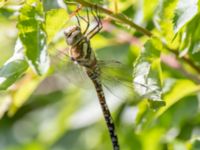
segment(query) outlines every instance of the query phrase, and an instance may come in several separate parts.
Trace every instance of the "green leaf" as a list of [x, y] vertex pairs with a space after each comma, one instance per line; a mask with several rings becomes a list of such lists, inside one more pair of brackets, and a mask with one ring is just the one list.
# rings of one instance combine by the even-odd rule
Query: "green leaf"
[[196, 64], [200, 65], [200, 35], [199, 37], [200, 33], [200, 24], [199, 26], [200, 18], [200, 14], [198, 14], [187, 24], [184, 36], [185, 37], [183, 41], [182, 42], [181, 50], [184, 51], [188, 52], [189, 56], [193, 59], [193, 62], [194, 60]]
[[191, 53], [195, 53], [200, 52], [200, 27], [199, 23], [200, 21], [200, 14], [199, 14], [195, 16], [188, 25], [186, 31], [186, 38], [185, 42], [190, 41], [192, 42], [189, 45], [189, 50]]
[[200, 13], [200, 1], [198, 0], [198, 10]]
[[53, 9], [55, 10], [51, 10], [46, 13], [45, 22], [45, 28], [47, 35], [47, 44], [49, 44], [52, 40], [53, 38], [56, 34], [65, 24], [68, 19], [68, 14], [67, 14], [65, 9]]
[[2, 118], [9, 108], [12, 102], [12, 100], [10, 96], [9, 95], [1, 94], [0, 101], [0, 120]]
[[42, 4], [40, 1], [36, 0], [28, 0], [30, 1], [26, 1], [26, 2], [20, 10], [20, 13], [17, 26], [19, 30], [19, 34], [20, 40], [21, 40], [24, 47], [26, 56], [28, 60], [28, 62], [32, 69], [40, 75], [46, 73], [49, 67], [49, 58], [47, 53], [46, 38], [46, 34], [44, 30], [44, 15], [43, 11]]
[[187, 22], [188, 22], [197, 14], [198, 10], [198, 4], [197, 6], [198, 0], [179, 0], [179, 2], [175, 11], [174, 22], [174, 30], [176, 34]]
[[167, 93], [164, 97], [165, 102], [166, 100], [166, 106], [162, 108], [157, 112], [156, 116], [158, 117], [160, 116], [165, 112], [171, 107], [175, 104], [180, 100], [187, 96], [194, 94], [196, 92], [200, 91], [200, 86], [195, 85], [192, 81], [186, 80], [177, 80], [174, 85], [171, 89], [171, 91]]
[[134, 65], [133, 80], [134, 87], [135, 91], [139, 96], [144, 97], [149, 99], [150, 105], [153, 108], [157, 108], [166, 104], [165, 103], [161, 98], [162, 94], [161, 89], [161, 78], [160, 57], [160, 51], [162, 48], [162, 46], [158, 39], [149, 39], [151, 40], [147, 41], [141, 54], [138, 58]]
[[31, 70], [28, 70], [21, 80], [17, 82], [16, 86], [16, 90], [13, 90], [12, 93], [11, 97], [12, 99], [12, 103], [8, 111], [8, 116], [13, 116], [16, 112], [28, 99], [32, 94], [34, 91], [45, 77], [46, 76], [38, 76], [34, 74]]
[[0, 68], [0, 90], [5, 90], [11, 85], [18, 79], [22, 76], [27, 69], [28, 67], [28, 65], [26, 61], [23, 56], [23, 50], [21, 46], [20, 45], [19, 41], [18, 41], [15, 48], [15, 52], [13, 56]]
[[152, 16], [154, 12], [156, 7], [158, 4], [158, 0], [144, 0], [143, 5], [143, 12], [144, 16], [143, 14], [145, 20], [150, 19]]
[[190, 150], [199, 150], [200, 148], [200, 141], [199, 137], [199, 136], [195, 138], [197, 139], [193, 139], [192, 144], [192, 149]]
[[0, 8], [4, 6], [6, 2], [6, 0], [0, 0]]
[[161, 37], [162, 36], [169, 42], [171, 42], [174, 37], [174, 31], [173, 27], [174, 27], [173, 23], [174, 15], [176, 14], [174, 14], [178, 1], [179, 0], [160, 0], [159, 3], [159, 7], [157, 9], [156, 14], [154, 18], [154, 21], [157, 27], [161, 33]]

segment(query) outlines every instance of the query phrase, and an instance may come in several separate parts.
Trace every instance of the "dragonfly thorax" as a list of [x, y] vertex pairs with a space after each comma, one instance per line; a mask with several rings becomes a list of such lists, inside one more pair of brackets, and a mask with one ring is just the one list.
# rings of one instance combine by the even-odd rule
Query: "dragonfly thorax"
[[79, 26], [70, 26], [72, 27], [68, 27], [64, 32], [67, 44], [71, 47], [70, 48], [68, 54], [71, 59], [71, 60], [80, 65], [86, 67], [91, 67], [96, 64], [96, 58], [94, 53], [91, 48], [90, 43], [90, 41], [84, 35], [81, 31], [81, 30]]

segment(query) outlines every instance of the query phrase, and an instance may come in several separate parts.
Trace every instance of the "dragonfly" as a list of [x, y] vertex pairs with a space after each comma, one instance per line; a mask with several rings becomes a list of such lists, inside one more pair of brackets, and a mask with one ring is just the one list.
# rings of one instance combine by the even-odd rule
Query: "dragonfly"
[[[112, 118], [111, 113], [106, 102], [106, 98], [103, 90], [103, 86], [101, 80], [101, 67], [99, 66], [100, 62], [96, 57], [95, 53], [92, 48], [90, 42], [90, 41], [94, 36], [100, 32], [103, 26], [101, 20], [97, 7], [93, 8], [91, 8], [91, 13], [96, 22], [96, 26], [90, 29], [90, 21], [88, 9], [87, 10], [87, 19], [84, 18], [79, 15], [76, 15], [78, 25], [75, 25], [71, 26], [64, 30], [64, 34], [66, 42], [69, 47], [67, 50], [67, 54], [73, 62], [79, 66], [83, 67], [87, 75], [92, 82], [95, 88], [102, 111], [105, 120], [110, 136], [112, 142], [113, 150], [120, 150], [120, 148], [114, 122]], [[80, 20], [78, 19], [84, 19], [87, 23], [86, 27], [84, 31], [82, 31], [80, 24]]]
[[[65, 41], [69, 47], [62, 50], [55, 49], [59, 51], [57, 57], [64, 57], [64, 58], [65, 62], [71, 60], [69, 63], [69, 66], [67, 66], [67, 70], [72, 69], [71, 71], [78, 71], [74, 64], [85, 71], [84, 76], [85, 81], [85, 74], [91, 80], [93, 84], [97, 94], [98, 98], [106, 124], [108, 129], [112, 144], [114, 150], [119, 150], [120, 148], [118, 137], [116, 131], [114, 122], [107, 104], [106, 99], [104, 92], [103, 87], [105, 88], [115, 96], [121, 99], [121, 96], [114, 94], [112, 90], [104, 83], [105, 79], [108, 82], [114, 83], [115, 85], [119, 83], [125, 88], [129, 91], [129, 95], [133, 96], [136, 102], [142, 99], [147, 98], [151, 94], [156, 92], [156, 90], [149, 88], [148, 85], [134, 81], [132, 81], [132, 69], [129, 68], [125, 65], [118, 61], [112, 60], [106, 61], [97, 59], [96, 55], [91, 46], [90, 42], [94, 36], [98, 34], [101, 30], [103, 26], [97, 7], [91, 9], [91, 14], [90, 14], [88, 9], [85, 10], [87, 11], [86, 18], [79, 15], [79, 11], [83, 8], [79, 6], [71, 15], [71, 17], [75, 16], [77, 20], [78, 25], [70, 26], [64, 30]], [[143, 95], [138, 95], [134, 93], [133, 83], [137, 85], [144, 90], [149, 90]], [[91, 28], [90, 15], [94, 18], [95, 23], [96, 21], [96, 26], [92, 27]], [[86, 26], [84, 30], [81, 27], [80, 19], [86, 23]], [[126, 75], [120, 76], [118, 72], [126, 74]], [[83, 76], [82, 71], [74, 74], [82, 74]], [[76, 81], [80, 76], [78, 75], [79, 77], [76, 76]], [[56, 58], [55, 61], [60, 59]], [[57, 64], [55, 68], [58, 68]], [[131, 76], [128, 76], [129, 73]], [[66, 73], [65, 76], [66, 79]], [[112, 74], [112, 76], [109, 75]]]

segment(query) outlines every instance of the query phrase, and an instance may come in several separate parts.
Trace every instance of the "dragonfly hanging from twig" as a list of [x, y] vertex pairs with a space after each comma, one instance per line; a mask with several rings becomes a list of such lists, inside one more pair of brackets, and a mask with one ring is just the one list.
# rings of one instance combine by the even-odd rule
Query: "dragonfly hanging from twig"
[[[90, 41], [102, 28], [102, 24], [97, 8], [91, 8], [91, 13], [95, 20], [97, 24], [97, 25], [90, 30], [89, 31], [90, 25], [90, 21], [88, 9], [87, 10], [87, 19], [84, 18], [79, 15], [76, 16], [78, 22], [78, 26], [71, 26], [67, 28], [64, 32], [66, 42], [70, 47], [67, 52], [72, 61], [76, 63], [77, 65], [82, 66], [85, 70], [89, 78], [90, 78], [94, 85], [104, 117], [108, 128], [114, 150], [120, 150], [119, 146], [118, 139], [115, 129], [115, 127], [111, 114], [107, 105], [101, 81], [101, 68], [99, 67], [99, 63], [92, 48], [91, 49]], [[80, 19], [84, 20], [87, 24], [86, 28], [83, 32], [80, 26], [80, 22], [79, 18]]]
[[[93, 83], [95, 87], [99, 100], [103, 113], [110, 135], [112, 141], [113, 149], [115, 150], [119, 150], [119, 144], [112, 117], [107, 105], [104, 94], [103, 86], [110, 92], [109, 87], [101, 79], [111, 82], [120, 83], [124, 87], [130, 91], [131, 89], [131, 95], [135, 94], [133, 90], [132, 83], [132, 72], [129, 72], [131, 68], [128, 68], [119, 62], [114, 60], [104, 61], [97, 59], [94, 52], [91, 47], [90, 41], [102, 28], [102, 23], [98, 12], [97, 7], [91, 8], [91, 14], [89, 13], [89, 9], [86, 9], [87, 14], [85, 18], [79, 15], [79, 11], [83, 8], [79, 7], [72, 13], [71, 18], [75, 15], [77, 19], [78, 25], [68, 27], [64, 32], [66, 42], [68, 45], [70, 47], [64, 50], [58, 50], [60, 56], [64, 57], [65, 61], [66, 56], [69, 57], [73, 64], [82, 68], [85, 70], [87, 76]], [[134, 80], [134, 84], [137, 84], [145, 90], [149, 90], [149, 94], [156, 92], [155, 90], [149, 88], [148, 85], [138, 83]], [[96, 23], [96, 26], [92, 27], [91, 28], [90, 15], [92, 16]], [[86, 24], [85, 30], [83, 32], [81, 26], [81, 21], [84, 21]], [[136, 101], [143, 98], [148, 97], [147, 95], [143, 95], [143, 97], [138, 97]], [[75, 71], [74, 65], [68, 64], [72, 66], [73, 71]], [[118, 75], [119, 71], [121, 75], [123, 71], [123, 76]], [[121, 96], [113, 94], [116, 96], [121, 98]], [[114, 72], [115, 76], [113, 76]]]

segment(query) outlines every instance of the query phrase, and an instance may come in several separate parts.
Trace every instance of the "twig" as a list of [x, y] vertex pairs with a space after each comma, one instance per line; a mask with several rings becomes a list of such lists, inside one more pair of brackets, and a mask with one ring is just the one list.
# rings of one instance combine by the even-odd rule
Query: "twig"
[[177, 59], [176, 57], [175, 59], [176, 56], [173, 57], [173, 56], [162, 54], [161, 57], [162, 62], [166, 65], [172, 68], [173, 69], [174, 69], [180, 72], [181, 74], [195, 82], [195, 83], [200, 84], [200, 80], [199, 76], [193, 74], [187, 71], [183, 66]]
[[194, 64], [195, 63], [188, 58], [189, 57], [183, 56], [182, 58], [186, 63], [187, 61], [188, 66], [189, 65], [194, 69], [200, 74], [200, 68]]
[[95, 8], [96, 8], [100, 11], [108, 15], [113, 18], [122, 22], [132, 27], [133, 28], [134, 28], [138, 31], [150, 37], [152, 36], [152, 33], [146, 29], [138, 25], [132, 21], [122, 14], [116, 14], [111, 11], [96, 4], [94, 4], [87, 2], [83, 0], [73, 0], [75, 1], [82, 5], [86, 7]]
[[191, 67], [197, 72], [198, 72], [199, 75], [200, 73], [200, 67], [196, 66], [197, 65], [186, 56], [186, 55], [182, 57], [179, 57], [179, 54], [177, 50], [172, 49], [165, 44], [163, 44], [164, 48], [165, 48], [172, 53], [175, 54], [178, 59], [181, 59]]

